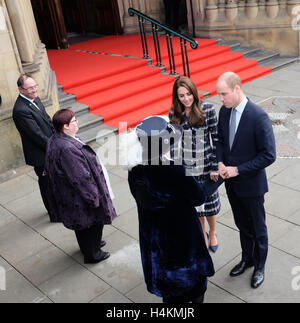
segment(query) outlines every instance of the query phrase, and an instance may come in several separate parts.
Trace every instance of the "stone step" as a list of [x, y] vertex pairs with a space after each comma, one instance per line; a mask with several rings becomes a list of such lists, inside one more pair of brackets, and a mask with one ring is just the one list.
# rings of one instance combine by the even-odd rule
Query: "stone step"
[[103, 122], [103, 118], [94, 114], [90, 113], [86, 113], [76, 117], [78, 121], [79, 131], [80, 132], [82, 132], [94, 127], [99, 128]]
[[67, 93], [60, 91], [58, 93], [58, 99], [60, 104], [60, 108], [66, 108], [76, 102], [76, 97], [72, 94]]
[[221, 39], [216, 39], [218, 45], [230, 46], [230, 50], [234, 52], [244, 52], [244, 58], [257, 60], [259, 66], [263, 66], [270, 67], [274, 70], [276, 70], [284, 67], [300, 60], [296, 57], [286, 56], [281, 56], [279, 51], [273, 50], [275, 51], [265, 51], [255, 46], [241, 46], [238, 41], [224, 41]]
[[249, 55], [250, 55], [259, 51], [260, 51], [260, 48], [253, 46], [236, 46], [236, 47], [229, 49], [233, 52], [240, 52], [244, 53], [244, 56]]
[[283, 56], [279, 56], [279, 57], [272, 58], [268, 60], [266, 60], [258, 64], [258, 65], [271, 67], [274, 70], [278, 70], [278, 69], [286, 67], [286, 66], [299, 61], [300, 60], [296, 57]]
[[78, 135], [82, 141], [83, 141], [88, 144], [93, 143], [100, 143], [104, 142], [109, 136], [119, 133], [117, 129], [106, 125], [102, 123], [101, 125], [91, 128], [83, 130], [79, 130]]
[[245, 55], [245, 58], [249, 59], [253, 59], [258, 61], [258, 63], [263, 63], [264, 61], [268, 61], [276, 58], [280, 56], [280, 52], [278, 51], [267, 51], [259, 50], [259, 51]]
[[240, 43], [237, 41], [223, 41], [220, 39], [216, 39], [217, 46], [218, 45], [225, 46], [229, 46], [231, 50], [236, 48], [240, 47]]
[[84, 143], [90, 144], [99, 142], [103, 142], [106, 138], [114, 133], [117, 133], [117, 129], [103, 124], [103, 118], [94, 114], [90, 113], [90, 109], [87, 105], [76, 102], [76, 98], [74, 95], [63, 92], [63, 87], [60, 85], [58, 85], [58, 95], [60, 107], [61, 109], [68, 108], [72, 110], [75, 114], [78, 121], [79, 130], [78, 135]]
[[78, 117], [82, 115], [90, 112], [90, 110], [89, 106], [86, 105], [78, 102], [74, 102], [76, 103], [72, 103], [70, 106], [66, 106], [66, 108], [68, 108], [72, 110], [75, 114], [77, 118]]

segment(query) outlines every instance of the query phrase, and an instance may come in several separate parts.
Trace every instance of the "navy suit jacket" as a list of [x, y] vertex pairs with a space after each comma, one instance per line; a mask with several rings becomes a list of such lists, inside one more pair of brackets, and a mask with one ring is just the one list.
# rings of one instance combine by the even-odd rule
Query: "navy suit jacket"
[[224, 181], [227, 189], [229, 188], [233, 189], [237, 196], [244, 197], [255, 197], [264, 195], [268, 191], [268, 187], [265, 168], [274, 162], [276, 158], [276, 151], [274, 134], [271, 123], [267, 114], [258, 106], [249, 100], [242, 114], [234, 140], [231, 151], [229, 147], [229, 123], [231, 110], [222, 105], [219, 113], [218, 130], [219, 141], [217, 145], [217, 161], [222, 162], [227, 166], [238, 166], [239, 176]]
[[48, 140], [54, 132], [54, 128], [51, 120], [39, 98], [37, 98], [39, 110], [29, 101], [19, 95], [15, 103], [13, 110], [13, 119], [21, 137], [24, 155], [26, 164], [38, 167], [44, 166], [47, 143]]

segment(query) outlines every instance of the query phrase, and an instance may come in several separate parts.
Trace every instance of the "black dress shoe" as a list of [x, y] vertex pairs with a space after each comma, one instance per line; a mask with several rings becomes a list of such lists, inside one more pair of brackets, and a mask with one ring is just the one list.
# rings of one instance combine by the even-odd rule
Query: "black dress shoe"
[[264, 279], [264, 270], [262, 269], [255, 269], [252, 276], [251, 283], [251, 287], [253, 288], [257, 288], [263, 283]]
[[246, 269], [252, 267], [253, 265], [253, 263], [251, 262], [242, 261], [238, 264], [231, 270], [230, 275], [232, 277], [233, 277], [243, 274]]
[[99, 258], [91, 259], [84, 258], [84, 263], [87, 264], [98, 263], [108, 258], [109, 256], [110, 258], [110, 254], [111, 253], [102, 251], [101, 256]]
[[100, 244], [100, 249], [106, 245], [106, 241], [102, 240]]

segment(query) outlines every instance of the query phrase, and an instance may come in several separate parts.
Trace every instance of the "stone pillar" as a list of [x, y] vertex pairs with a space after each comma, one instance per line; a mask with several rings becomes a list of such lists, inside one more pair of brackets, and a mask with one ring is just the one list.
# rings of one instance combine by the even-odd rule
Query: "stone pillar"
[[232, 21], [235, 20], [236, 17], [238, 12], [238, 8], [237, 4], [235, 0], [228, 0], [225, 11], [226, 17], [228, 21]]
[[[203, 1], [201, 0], [192, 0], [193, 11], [194, 23], [195, 33], [197, 37], [203, 37], [208, 36], [205, 34], [205, 30], [203, 33], [203, 26], [205, 22], [205, 5]], [[189, 21], [189, 30], [191, 30], [190, 28], [192, 28], [191, 23], [191, 16], [188, 16]], [[190, 2], [191, 1], [187, 0], [187, 5], [189, 1]], [[190, 6], [191, 5], [187, 6], [189, 8]]]
[[51, 97], [50, 87], [51, 77], [51, 72], [45, 47], [40, 41], [36, 24], [30, 0], [6, 0], [6, 3], [8, 12], [14, 33], [24, 72], [31, 74], [39, 85], [39, 95], [41, 99], [46, 99]]
[[22, 150], [20, 137], [12, 119], [12, 109], [15, 101], [19, 93], [16, 82], [20, 74], [26, 72], [30, 72], [39, 85], [39, 95], [43, 101], [48, 113], [52, 115], [59, 107], [57, 92], [57, 86], [55, 74], [50, 68], [45, 47], [40, 41], [32, 9], [30, 0], [0, 0], [0, 93], [2, 103], [0, 107], [0, 174], [8, 172], [13, 168], [24, 165], [24, 159]]
[[16, 83], [19, 74], [23, 72], [21, 61], [19, 55], [18, 50], [12, 28], [7, 11], [6, 5], [4, 0], [0, 0], [0, 66], [0, 89], [1, 103], [0, 110], [12, 108], [16, 97], [18, 93], [18, 89]]
[[[123, 14], [122, 20], [124, 33], [126, 34], [139, 33], [139, 25], [137, 16], [130, 17], [127, 10], [131, 7], [158, 21], [164, 23], [165, 20], [164, 15], [164, 7], [162, 3], [163, 0], [122, 0]], [[152, 31], [150, 22], [145, 25], [147, 33]]]
[[130, 34], [137, 33], [139, 32], [139, 28], [138, 19], [136, 16], [131, 17], [128, 13], [128, 9], [131, 7], [137, 10], [139, 10], [139, 6], [137, 6], [137, 1], [129, 0], [123, 0], [123, 6], [124, 10], [123, 19], [123, 29], [125, 34]]
[[246, 15], [248, 19], [255, 19], [257, 17], [258, 11], [258, 5], [256, 0], [248, 0], [246, 4]]
[[0, 174], [5, 172], [9, 169], [19, 166], [23, 164], [23, 156], [20, 138], [12, 120], [11, 113], [14, 103], [18, 94], [18, 90], [16, 82], [19, 75], [22, 71], [22, 66], [12, 28], [9, 18], [5, 1], [4, 0], [0, 0], [0, 94], [1, 98], [0, 113]]
[[268, 0], [270, 1], [266, 2], [266, 11], [267, 17], [273, 19], [277, 17], [279, 9], [278, 2], [278, 0]]
[[199, 6], [199, 1], [197, 0], [186, 0], [187, 14], [188, 26], [189, 34], [192, 35], [195, 33], [196, 33], [197, 25], [202, 24], [204, 19], [204, 9], [202, 10]]
[[19, 1], [17, 0], [10, 0], [6, 1], [7, 7], [14, 32], [19, 50], [20, 55], [22, 62], [26, 63], [27, 62], [32, 62], [34, 57], [34, 53], [36, 46], [34, 42], [34, 35], [32, 35], [36, 33], [36, 30], [32, 29], [32, 24], [28, 22], [28, 18], [26, 19], [28, 12], [27, 4], [28, 0]]
[[209, 24], [213, 23], [217, 18], [218, 14], [218, 8], [215, 3], [215, 0], [207, 0], [207, 5], [205, 11], [206, 15], [206, 19], [208, 23]]

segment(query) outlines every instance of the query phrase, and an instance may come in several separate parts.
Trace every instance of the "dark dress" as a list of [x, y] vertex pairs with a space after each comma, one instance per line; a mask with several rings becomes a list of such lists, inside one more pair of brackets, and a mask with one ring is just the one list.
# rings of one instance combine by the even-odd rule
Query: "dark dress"
[[191, 176], [186, 176], [185, 167], [172, 165], [150, 166], [139, 165], [130, 170], [128, 179], [131, 192], [137, 202], [139, 221], [139, 231], [141, 255], [145, 281], [149, 292], [164, 298], [164, 300], [179, 299], [183, 302], [189, 301], [203, 294], [206, 290], [207, 277], [214, 274], [213, 264], [206, 247], [201, 226], [194, 206], [201, 205], [205, 200], [205, 193], [201, 185]]

